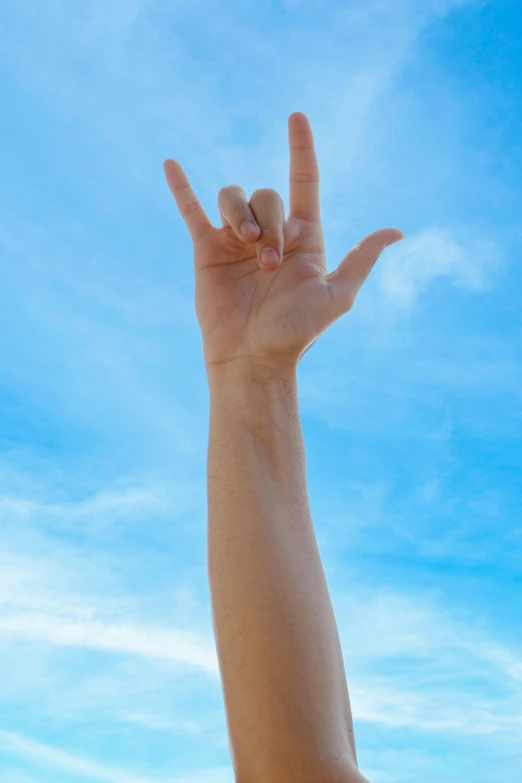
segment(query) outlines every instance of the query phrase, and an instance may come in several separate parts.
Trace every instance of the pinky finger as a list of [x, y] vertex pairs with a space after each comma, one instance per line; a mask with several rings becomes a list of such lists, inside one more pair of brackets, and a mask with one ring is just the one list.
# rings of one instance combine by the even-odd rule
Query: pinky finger
[[171, 192], [174, 197], [180, 213], [188, 229], [191, 236], [194, 241], [200, 239], [212, 228], [212, 224], [194, 192], [186, 175], [181, 165], [176, 161], [172, 159], [168, 159], [164, 162], [163, 166], [168, 185]]

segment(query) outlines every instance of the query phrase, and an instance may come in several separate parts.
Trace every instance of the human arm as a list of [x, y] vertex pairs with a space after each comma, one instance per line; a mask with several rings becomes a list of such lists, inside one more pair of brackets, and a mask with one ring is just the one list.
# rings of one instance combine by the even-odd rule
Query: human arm
[[[397, 229], [376, 230], [352, 248], [335, 271], [327, 274], [319, 209], [319, 174], [311, 131], [306, 115], [295, 113], [289, 117], [290, 165], [290, 214], [286, 221], [283, 202], [275, 190], [257, 190], [249, 200], [237, 185], [223, 189], [219, 195], [222, 229], [212, 226], [178, 162], [165, 162], [168, 183], [194, 242], [197, 317], [201, 328], [211, 402], [208, 461], [209, 571], [213, 618], [235, 774], [240, 783], [365, 783], [358, 770], [347, 686], [337, 630], [311, 519], [306, 488], [304, 448], [298, 413], [296, 372], [299, 360], [330, 324], [350, 309], [360, 288], [383, 249], [403, 236]], [[279, 254], [279, 261], [262, 267], [261, 250], [272, 246]], [[243, 237], [239, 231], [242, 220], [257, 220], [258, 232]]]
[[307, 493], [305, 451], [298, 406], [297, 374], [295, 368], [242, 360], [219, 367], [209, 368], [210, 418], [208, 457], [208, 559], [213, 619], [237, 783], [308, 783], [362, 783], [366, 780], [358, 770], [350, 704], [338, 632], [313, 526]]

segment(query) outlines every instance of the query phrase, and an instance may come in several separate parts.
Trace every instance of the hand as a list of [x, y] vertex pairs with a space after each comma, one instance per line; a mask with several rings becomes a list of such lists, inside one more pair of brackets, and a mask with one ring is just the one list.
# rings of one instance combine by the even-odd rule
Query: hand
[[[319, 200], [319, 171], [311, 128], [306, 115], [296, 111], [288, 119], [290, 154], [290, 213], [287, 221], [282, 198], [272, 189], [258, 189], [249, 201], [240, 186], [231, 185], [220, 190], [218, 199], [222, 228], [213, 226], [194, 193], [180, 163], [170, 159], [165, 161], [164, 169], [168, 184], [193, 241], [195, 271], [196, 313], [202, 334], [205, 363], [207, 367], [243, 359], [281, 363], [295, 367], [302, 356], [328, 327], [351, 308], [359, 290], [384, 248], [402, 238], [402, 232], [393, 228], [383, 228], [368, 235], [352, 248], [334, 272], [327, 274]], [[275, 250], [280, 259], [264, 264], [263, 252], [266, 248]], [[241, 228], [245, 221], [255, 223], [257, 229], [243, 236]]]

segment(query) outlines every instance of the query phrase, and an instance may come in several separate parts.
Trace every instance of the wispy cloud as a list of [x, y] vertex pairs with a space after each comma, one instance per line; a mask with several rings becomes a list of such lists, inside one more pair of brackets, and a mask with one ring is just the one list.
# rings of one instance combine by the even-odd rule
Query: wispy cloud
[[0, 617], [0, 633], [8, 634], [10, 638], [23, 637], [48, 642], [56, 645], [77, 646], [89, 649], [158, 658], [196, 667], [215, 675], [219, 673], [213, 642], [202, 640], [190, 631], [178, 631], [160, 627], [113, 623], [109, 625], [99, 622], [69, 621], [49, 615], [24, 613]]
[[192, 507], [192, 496], [187, 490], [187, 485], [177, 487], [173, 485], [168, 488], [159, 484], [144, 484], [136, 486], [127, 481], [121, 485], [101, 490], [86, 498], [60, 503], [42, 500], [36, 500], [13, 493], [0, 493], [0, 518], [4, 518], [7, 524], [34, 523], [41, 529], [52, 529], [56, 531], [65, 531], [73, 529], [77, 532], [87, 532], [91, 535], [97, 535], [108, 529], [113, 532], [119, 527], [125, 527], [137, 520], [149, 519], [170, 514], [179, 515]]
[[453, 733], [468, 736], [502, 734], [506, 740], [515, 742], [522, 729], [522, 719], [517, 710], [517, 700], [514, 696], [508, 705], [502, 700], [474, 696], [464, 689], [452, 689], [434, 678], [431, 689], [417, 690], [399, 686], [388, 678], [380, 677], [357, 678], [350, 690], [355, 715], [358, 720], [395, 729], [404, 728], [417, 731], [432, 732], [447, 736]]
[[[353, 596], [348, 593], [336, 597], [343, 649], [354, 703], [354, 712], [358, 719], [391, 727], [406, 727], [442, 733], [501, 735], [508, 741], [519, 733], [522, 723], [518, 705], [522, 690], [522, 650], [514, 650], [489, 638], [487, 632], [473, 627], [453, 618], [450, 611], [440, 606], [431, 597], [415, 598], [411, 595], [394, 592], [358, 588]], [[385, 674], [388, 666], [394, 672], [393, 676]]]
[[153, 731], [184, 734], [189, 735], [199, 735], [205, 733], [209, 727], [203, 721], [189, 720], [178, 720], [170, 719], [160, 715], [156, 715], [148, 713], [135, 713], [127, 712], [120, 715], [119, 719], [123, 721], [143, 726]]
[[[41, 743], [17, 733], [0, 730], [0, 743], [10, 752], [32, 760], [40, 761], [47, 765], [74, 775], [108, 783], [166, 783], [167, 778], [153, 778], [137, 775], [132, 772], [85, 758], [55, 747]], [[182, 783], [209, 783], [213, 781], [220, 783], [232, 783], [233, 778], [230, 768], [224, 767], [217, 767], [187, 775], [182, 775], [177, 779]]]
[[499, 264], [499, 250], [496, 243], [479, 238], [473, 238], [465, 245], [459, 244], [448, 230], [439, 228], [428, 228], [404, 239], [396, 246], [388, 249], [378, 267], [378, 278], [380, 290], [386, 299], [403, 310], [410, 310], [430, 285], [442, 278], [451, 285], [474, 292], [482, 292], [492, 283], [491, 276]]
[[140, 777], [128, 772], [78, 756], [62, 750], [35, 741], [17, 733], [7, 732], [0, 729], [0, 743], [9, 751], [28, 758], [38, 760], [57, 768], [73, 774], [110, 783], [159, 783], [158, 779], [152, 779], [148, 777]]

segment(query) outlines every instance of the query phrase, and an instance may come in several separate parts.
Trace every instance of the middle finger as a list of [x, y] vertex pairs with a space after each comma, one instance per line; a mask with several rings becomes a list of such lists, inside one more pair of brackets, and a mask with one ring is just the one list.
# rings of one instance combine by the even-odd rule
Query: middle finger
[[237, 185], [229, 185], [221, 189], [218, 196], [218, 205], [223, 226], [230, 226], [238, 238], [246, 242], [252, 242], [258, 239], [261, 230], [257, 224], [256, 219], [249, 204], [245, 193], [241, 187]]

